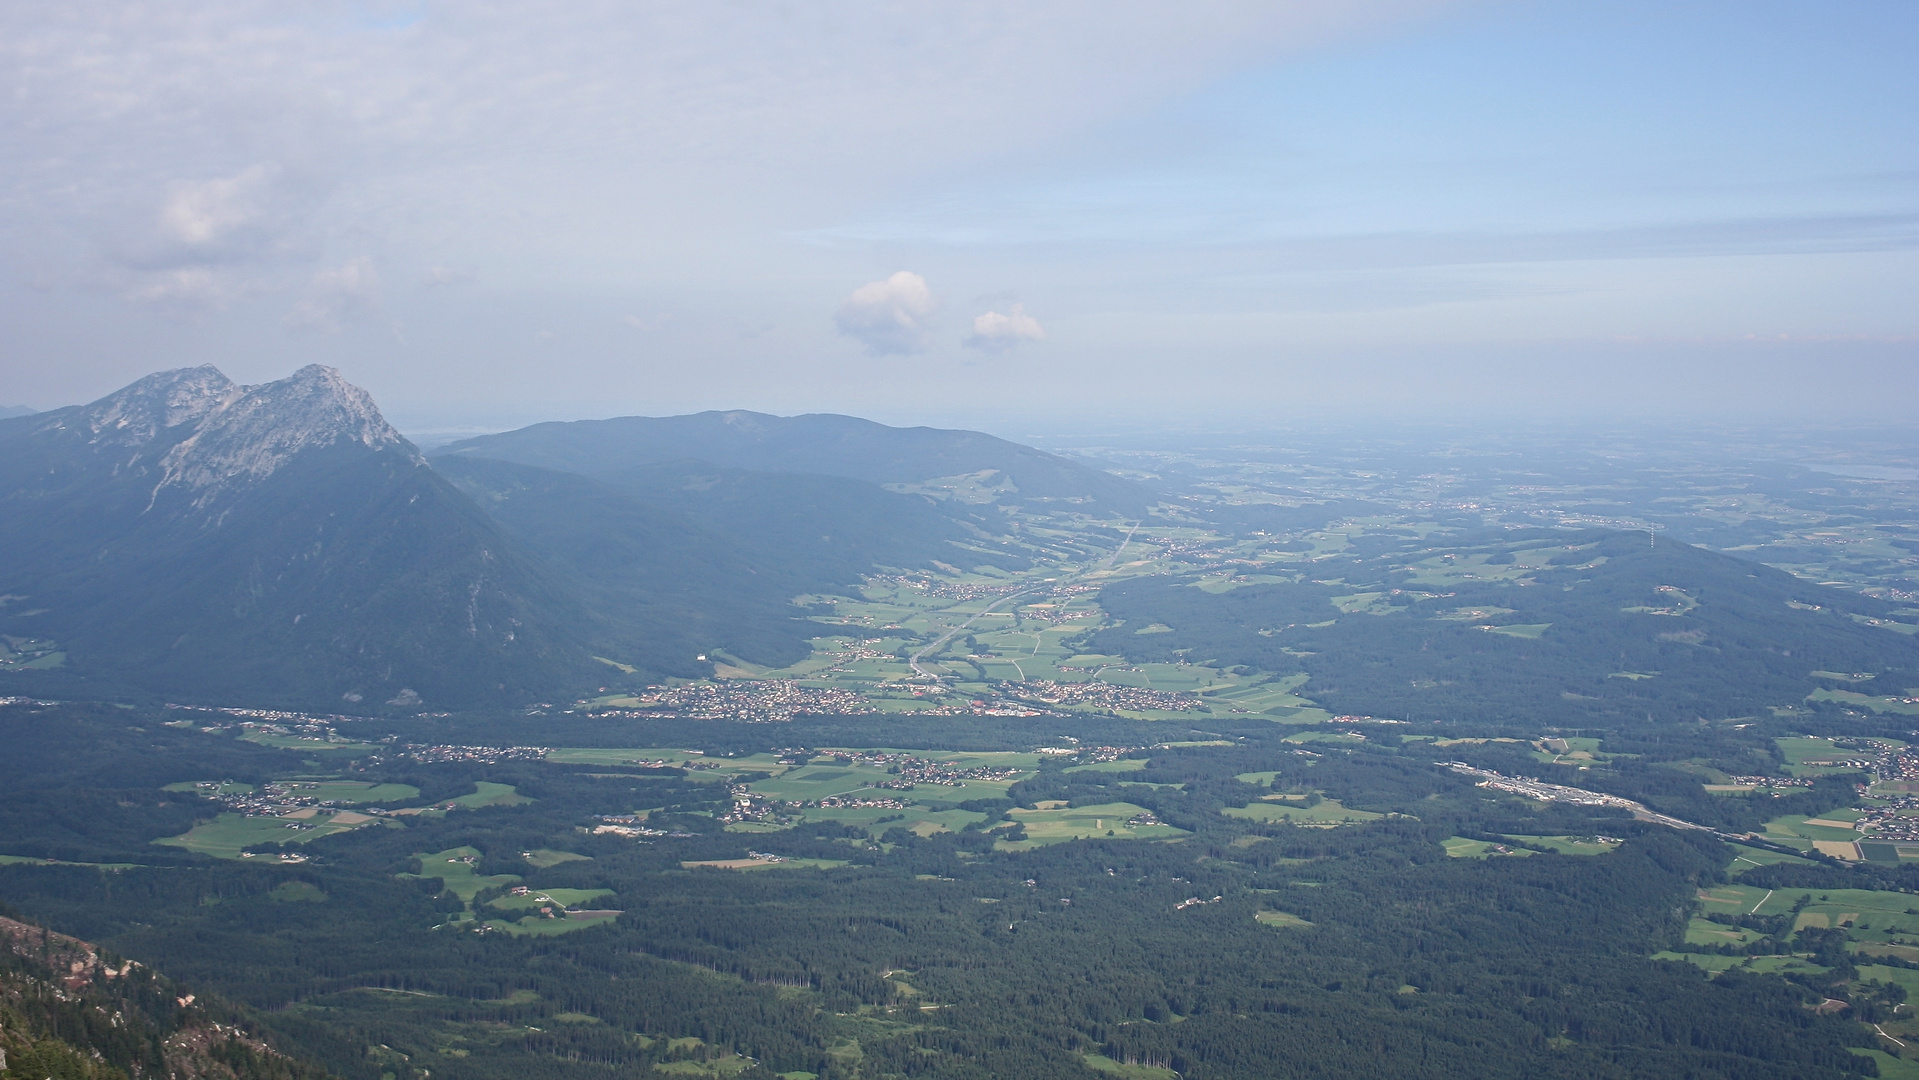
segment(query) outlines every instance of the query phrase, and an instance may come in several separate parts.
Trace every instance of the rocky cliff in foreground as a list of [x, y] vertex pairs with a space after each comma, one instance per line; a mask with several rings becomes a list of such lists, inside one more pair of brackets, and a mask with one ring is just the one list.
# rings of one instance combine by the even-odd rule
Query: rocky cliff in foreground
[[325, 1080], [326, 1073], [277, 1050], [232, 1008], [199, 997], [139, 963], [110, 957], [89, 943], [10, 918], [0, 917], [0, 1078], [12, 1080]]

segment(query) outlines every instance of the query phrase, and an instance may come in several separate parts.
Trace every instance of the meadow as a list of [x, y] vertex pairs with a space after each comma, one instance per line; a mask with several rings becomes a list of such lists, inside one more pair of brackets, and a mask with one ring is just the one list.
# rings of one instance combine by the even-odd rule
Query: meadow
[[1015, 826], [1024, 832], [1024, 839], [996, 841], [994, 849], [1004, 851], [1026, 850], [1080, 839], [1173, 840], [1191, 835], [1188, 831], [1161, 823], [1133, 823], [1143, 815], [1152, 816], [1145, 808], [1128, 802], [1113, 802], [1079, 807], [1058, 806], [1045, 803], [1034, 809], [1012, 809], [1007, 814]]

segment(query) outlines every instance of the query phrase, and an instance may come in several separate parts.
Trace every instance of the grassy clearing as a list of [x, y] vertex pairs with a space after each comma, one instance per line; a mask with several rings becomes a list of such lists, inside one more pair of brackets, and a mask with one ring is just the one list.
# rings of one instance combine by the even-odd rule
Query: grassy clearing
[[1324, 799], [1312, 806], [1305, 805], [1304, 797], [1286, 796], [1267, 796], [1242, 808], [1228, 807], [1220, 811], [1224, 816], [1265, 823], [1278, 822], [1324, 827], [1357, 824], [1382, 818], [1384, 814], [1346, 808], [1336, 800]]
[[1765, 849], [1736, 845], [1732, 845], [1736, 854], [1729, 872], [1735, 877], [1744, 872], [1763, 866], [1785, 863], [1812, 865], [1811, 860], [1801, 858]]
[[752, 858], [691, 861], [682, 861], [681, 866], [685, 869], [757, 870], [778, 868], [801, 869], [832, 869], [849, 865], [849, 861], [817, 858]]
[[1113, 773], [1127, 773], [1145, 770], [1148, 763], [1145, 759], [1130, 758], [1104, 762], [1098, 762], [1070, 767], [1062, 771], [1067, 773], [1086, 772]]
[[1263, 910], [1255, 913], [1255, 920], [1264, 925], [1291, 928], [1311, 928], [1313, 923], [1299, 916], [1284, 911], [1268, 910]]
[[1449, 857], [1456, 858], [1475, 858], [1482, 859], [1499, 856], [1513, 856], [1517, 857], [1530, 856], [1538, 853], [1526, 849], [1487, 841], [1455, 836], [1442, 841], [1442, 846]]
[[1191, 835], [1187, 831], [1157, 822], [1147, 810], [1131, 803], [1117, 802], [1076, 808], [1057, 806], [1040, 809], [1016, 809], [1008, 812], [1013, 821], [1024, 827], [1026, 838], [1018, 841], [1001, 840], [994, 845], [999, 850], [1022, 850], [1080, 839], [1172, 839]]
[[1533, 845], [1547, 847], [1560, 854], [1575, 855], [1600, 855], [1612, 852], [1619, 844], [1619, 840], [1592, 836], [1573, 836], [1567, 835], [1539, 836], [1504, 834], [1509, 839]]
[[547, 849], [538, 849], [522, 853], [522, 858], [537, 869], [544, 869], [572, 861], [591, 861], [591, 857], [570, 852]]
[[286, 818], [245, 816], [237, 813], [221, 813], [214, 821], [198, 824], [186, 834], [155, 840], [155, 844], [178, 847], [223, 859], [246, 859], [269, 862], [304, 861], [302, 856], [248, 855], [243, 849], [251, 846], [273, 843], [304, 843], [375, 823], [379, 820], [348, 812], [333, 813], [324, 811], [299, 820]]
[[420, 863], [420, 873], [399, 875], [410, 878], [439, 878], [445, 890], [451, 892], [469, 906], [478, 893], [490, 888], [515, 884], [522, 880], [519, 875], [480, 875], [477, 869], [483, 855], [476, 849], [470, 847], [460, 847], [433, 853], [417, 853], [411, 857]]
[[274, 748], [298, 750], [323, 755], [358, 756], [379, 750], [379, 745], [336, 736], [328, 737], [298, 736], [275, 731], [262, 731], [250, 727], [239, 737], [243, 740]]
[[536, 800], [518, 794], [513, 785], [481, 781], [476, 783], [476, 791], [450, 800], [450, 804], [469, 809], [478, 809], [497, 806], [512, 806], [530, 803]]
[[529, 889], [526, 894], [501, 896], [489, 901], [487, 907], [504, 911], [536, 911], [542, 907], [576, 908], [603, 897], [613, 895], [613, 889], [581, 889], [557, 888], [553, 889]]
[[1786, 761], [1786, 771], [1796, 776], [1815, 776], [1855, 770], [1855, 766], [1844, 766], [1841, 762], [1870, 759], [1871, 753], [1855, 749], [1841, 749], [1832, 739], [1815, 737], [1779, 737], [1774, 740]]
[[1689, 922], [1685, 938], [1686, 943], [1696, 945], [1743, 945], [1762, 939], [1764, 935], [1756, 931], [1722, 925], [1702, 918], [1694, 917]]

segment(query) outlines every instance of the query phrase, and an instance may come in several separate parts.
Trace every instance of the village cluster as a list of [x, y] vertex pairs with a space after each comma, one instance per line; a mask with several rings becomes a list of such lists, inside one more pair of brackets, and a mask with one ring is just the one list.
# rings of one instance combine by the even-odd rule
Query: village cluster
[[1191, 694], [1131, 687], [1099, 682], [1062, 683], [1050, 680], [1031, 680], [1021, 684], [1007, 684], [1007, 689], [1016, 689], [1021, 695], [1049, 705], [1087, 705], [1110, 710], [1136, 710], [1187, 711], [1201, 708], [1200, 698]]
[[694, 720], [732, 720], [753, 723], [788, 722], [799, 715], [864, 715], [876, 712], [866, 697], [856, 692], [834, 688], [809, 687], [791, 680], [769, 680], [747, 682], [687, 685], [673, 688], [653, 686], [640, 696], [641, 710], [595, 710], [596, 714], [638, 717], [667, 715]]

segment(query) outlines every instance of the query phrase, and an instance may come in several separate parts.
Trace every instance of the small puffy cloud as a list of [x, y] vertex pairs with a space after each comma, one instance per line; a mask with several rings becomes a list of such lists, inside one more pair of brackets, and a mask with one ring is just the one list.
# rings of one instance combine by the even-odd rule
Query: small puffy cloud
[[1043, 340], [1046, 336], [1044, 329], [1036, 319], [1025, 313], [1023, 304], [1013, 303], [1008, 312], [989, 311], [974, 318], [972, 333], [962, 342], [966, 347], [1001, 353], [1022, 343]]
[[171, 185], [156, 222], [160, 233], [167, 241], [194, 248], [202, 248], [219, 244], [257, 224], [266, 213], [274, 171], [263, 165], [254, 165], [233, 176], [202, 181], [181, 181]]
[[915, 353], [924, 350], [931, 341], [931, 321], [938, 305], [923, 277], [908, 271], [900, 271], [883, 280], [871, 282], [855, 290], [841, 306], [836, 316], [838, 332], [861, 341], [874, 355], [895, 355]]
[[294, 328], [332, 333], [340, 331], [349, 320], [377, 309], [378, 276], [370, 259], [363, 256], [351, 260], [334, 269], [322, 270], [314, 276], [302, 299], [288, 316], [288, 324]]

